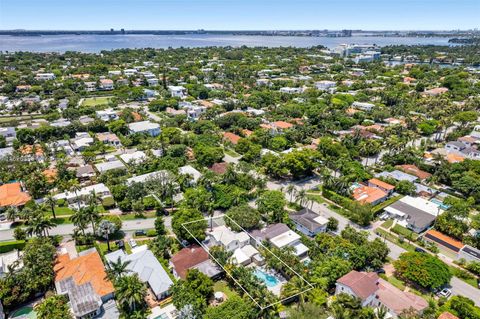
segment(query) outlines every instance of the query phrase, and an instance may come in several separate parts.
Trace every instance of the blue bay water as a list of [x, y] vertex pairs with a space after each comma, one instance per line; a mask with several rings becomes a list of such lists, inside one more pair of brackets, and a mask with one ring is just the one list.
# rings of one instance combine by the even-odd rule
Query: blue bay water
[[189, 35], [57, 35], [35, 36], [8, 36], [0, 35], [0, 51], [64, 52], [66, 51], [99, 52], [103, 50], [109, 50], [125, 48], [165, 48], [223, 46], [249, 46], [284, 47], [288, 46], [301, 47], [310, 47], [320, 45], [332, 48], [344, 43], [351, 44], [376, 44], [380, 46], [393, 45], [448, 45], [448, 38], [442, 37], [380, 37], [358, 36], [341, 38], [321, 37], [270, 36], [226, 35], [197, 34]]

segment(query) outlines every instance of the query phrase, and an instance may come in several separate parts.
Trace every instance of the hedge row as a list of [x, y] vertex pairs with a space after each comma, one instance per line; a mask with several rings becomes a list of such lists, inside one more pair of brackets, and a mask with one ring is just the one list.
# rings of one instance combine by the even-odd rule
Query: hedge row
[[20, 240], [18, 241], [0, 242], [0, 254], [10, 252], [14, 250], [21, 250], [25, 247], [26, 243], [24, 240]]

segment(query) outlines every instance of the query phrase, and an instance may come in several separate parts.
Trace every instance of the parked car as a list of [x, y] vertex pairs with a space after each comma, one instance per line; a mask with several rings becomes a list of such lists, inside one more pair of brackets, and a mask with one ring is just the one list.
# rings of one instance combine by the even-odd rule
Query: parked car
[[445, 288], [441, 290], [438, 294], [439, 297], [443, 297], [448, 298], [450, 297], [452, 293], [450, 289], [446, 288]]
[[374, 271], [378, 274], [385, 274], [385, 270], [382, 268], [380, 268]]
[[135, 232], [135, 236], [146, 236], [147, 234], [148, 233], [144, 230], [138, 230], [136, 231]]
[[129, 241], [130, 246], [133, 248], [135, 248], [137, 245], [136, 241], [135, 241], [132, 237]]
[[426, 253], [426, 251], [424, 249], [417, 247], [416, 246], [415, 251], [421, 253]]

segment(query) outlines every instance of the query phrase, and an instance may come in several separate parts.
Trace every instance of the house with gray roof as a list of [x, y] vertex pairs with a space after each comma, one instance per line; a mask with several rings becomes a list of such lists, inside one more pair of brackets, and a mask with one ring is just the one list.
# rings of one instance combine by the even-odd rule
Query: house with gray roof
[[437, 216], [444, 211], [436, 204], [420, 197], [406, 196], [388, 206], [383, 210], [391, 217], [397, 219], [397, 223], [408, 228], [417, 233], [420, 233], [424, 231], [433, 224]]
[[325, 232], [328, 223], [328, 219], [314, 212], [307, 208], [305, 208], [293, 214], [288, 215], [295, 225], [297, 230], [308, 236], [313, 237], [321, 232]]
[[168, 274], [154, 255], [148, 248], [146, 244], [133, 249], [131, 254], [127, 255], [122, 249], [105, 255], [108, 265], [118, 261], [119, 258], [123, 263], [128, 262], [127, 269], [132, 273], [136, 273], [142, 282], [146, 283], [157, 299], [160, 300], [165, 298], [171, 294], [169, 290], [173, 283]]

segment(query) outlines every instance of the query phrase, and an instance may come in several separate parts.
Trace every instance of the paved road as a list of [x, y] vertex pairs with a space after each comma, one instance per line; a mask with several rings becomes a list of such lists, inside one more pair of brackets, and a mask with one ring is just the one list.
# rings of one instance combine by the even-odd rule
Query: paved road
[[[148, 218], [146, 219], [140, 219], [125, 221], [122, 222], [122, 230], [125, 232], [131, 232], [136, 230], [145, 229], [149, 229], [154, 228], [154, 224], [155, 218]], [[48, 232], [52, 235], [72, 235], [75, 227], [73, 224], [62, 224], [64, 225], [59, 225]], [[0, 230], [0, 241], [13, 240], [13, 229], [9, 229], [7, 230]], [[170, 229], [171, 227], [171, 217], [169, 216], [164, 217], [165, 222], [165, 226]], [[91, 231], [91, 228], [86, 229]]]
[[451, 290], [453, 295], [459, 295], [464, 296], [474, 301], [476, 305], [480, 307], [480, 290], [468, 284], [456, 277], [453, 277], [450, 282]]
[[148, 105], [145, 105], [143, 108], [144, 112], [146, 113], [149, 118], [155, 121], [160, 122], [162, 121], [162, 118], [157, 115], [153, 113], [148, 110]]
[[[374, 240], [376, 237], [382, 239], [386, 244], [390, 250], [389, 257], [394, 260], [398, 259], [400, 255], [407, 251], [391, 242], [382, 238], [375, 234], [375, 229], [379, 226], [380, 222], [375, 223], [368, 227], [362, 227], [352, 222], [343, 216], [328, 208], [325, 204], [320, 204], [315, 201], [311, 208], [316, 213], [327, 218], [332, 217], [336, 218], [339, 222], [339, 231], [343, 230], [348, 225], [358, 230], [369, 231], [369, 240]], [[461, 295], [470, 298], [475, 302], [477, 306], [480, 306], [480, 290], [464, 282], [457, 277], [453, 277], [450, 283], [452, 293], [456, 295]], [[292, 182], [283, 182], [267, 181], [267, 188], [271, 190], [282, 190], [285, 194], [286, 199], [290, 201], [290, 195], [286, 193], [286, 188]], [[310, 190], [321, 183], [320, 179], [316, 178], [305, 182], [293, 183], [297, 190], [303, 189]]]

